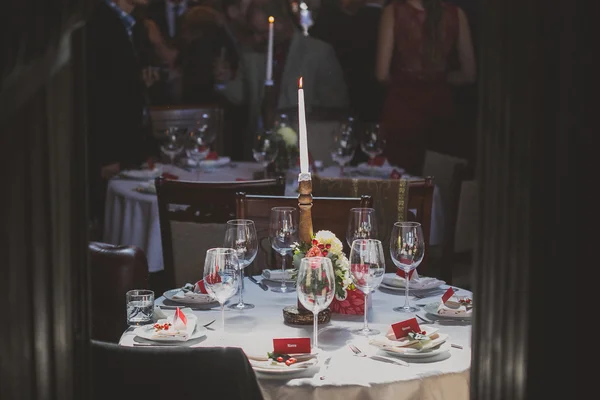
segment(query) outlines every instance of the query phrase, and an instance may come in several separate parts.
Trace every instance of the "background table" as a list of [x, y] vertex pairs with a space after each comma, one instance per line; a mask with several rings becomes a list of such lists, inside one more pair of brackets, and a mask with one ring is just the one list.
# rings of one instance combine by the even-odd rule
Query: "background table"
[[[363, 315], [353, 316], [333, 314], [331, 322], [319, 328], [319, 345], [324, 351], [323, 358], [331, 357], [329, 369], [325, 373], [325, 380], [320, 380], [321, 371], [306, 372], [294, 378], [257, 374], [265, 400], [276, 399], [379, 399], [469, 399], [469, 384], [471, 325], [456, 321], [440, 322], [433, 324], [443, 333], [449, 334], [450, 343], [461, 345], [463, 349], [451, 348], [448, 353], [426, 359], [404, 359], [410, 363], [409, 367], [399, 366], [365, 358], [355, 357], [346, 344], [351, 341], [364, 352], [378, 350], [368, 345], [366, 339], [352, 334], [349, 330], [362, 327]], [[272, 350], [272, 339], [279, 337], [312, 337], [312, 326], [288, 326], [283, 323], [282, 308], [296, 303], [296, 293], [284, 294], [264, 291], [246, 279], [244, 298], [246, 302], [254, 304], [254, 309], [243, 311], [226, 311], [225, 338], [221, 340], [220, 311], [194, 311], [201, 319], [216, 318], [204, 340], [193, 347], [231, 346], [240, 347], [249, 355], [263, 355]], [[391, 324], [409, 318], [414, 315], [395, 312], [391, 309], [404, 303], [404, 294], [399, 292], [389, 292], [382, 289], [372, 294], [372, 307], [369, 311], [370, 326], [385, 332]], [[126, 331], [120, 341], [121, 345], [133, 347], [135, 334]], [[440, 299], [441, 293], [425, 299], [411, 299], [418, 304], [425, 304]], [[459, 290], [458, 295], [470, 295], [469, 291]], [[156, 304], [163, 304], [164, 296], [156, 299]], [[422, 316], [431, 320], [429, 315], [419, 311]]]
[[[157, 200], [156, 195], [136, 191], [137, 186], [145, 182], [122, 179], [114, 179], [109, 182], [107, 192], [103, 238], [104, 242], [112, 244], [133, 245], [142, 249], [147, 256], [150, 273], [164, 270]], [[248, 162], [236, 162], [227, 166], [204, 170], [198, 175], [196, 171], [190, 171], [170, 165], [162, 165], [163, 171], [177, 175], [179, 179], [196, 181], [199, 179], [206, 182], [233, 181], [237, 179], [253, 180], [253, 174], [261, 170], [261, 166], [256, 163]], [[435, 187], [430, 233], [430, 245], [434, 246], [441, 243], [443, 238], [443, 209], [439, 191]], [[291, 171], [288, 175], [286, 195], [291, 196], [297, 196], [297, 172]], [[339, 177], [339, 167], [328, 167], [318, 173], [324, 177]], [[345, 170], [352, 171], [351, 167]]]

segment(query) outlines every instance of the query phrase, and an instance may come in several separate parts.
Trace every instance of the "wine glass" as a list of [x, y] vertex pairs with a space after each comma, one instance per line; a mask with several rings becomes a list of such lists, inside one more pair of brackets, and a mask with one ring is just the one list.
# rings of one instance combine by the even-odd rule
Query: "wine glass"
[[349, 118], [347, 122], [342, 124], [341, 125], [338, 132], [333, 136], [333, 145], [331, 153], [332, 160], [340, 166], [340, 176], [344, 176], [344, 168], [353, 158], [356, 150], [357, 144], [353, 131], [353, 119]]
[[420, 308], [410, 305], [409, 300], [409, 283], [410, 272], [418, 267], [423, 259], [425, 250], [425, 245], [423, 231], [420, 223], [416, 222], [396, 222], [393, 227], [390, 239], [390, 251], [392, 260], [398, 269], [402, 269], [405, 273], [406, 280], [405, 295], [405, 302], [404, 306], [394, 308], [394, 311], [403, 312], [415, 312]]
[[287, 287], [285, 277], [286, 256], [292, 249], [293, 244], [298, 241], [298, 213], [296, 208], [292, 207], [272, 207], [270, 217], [270, 225], [269, 234], [272, 248], [280, 254], [282, 259], [282, 277], [281, 286], [275, 286], [270, 289], [275, 292], [286, 293], [292, 290]]
[[318, 313], [328, 307], [334, 298], [335, 290], [335, 276], [331, 259], [324, 257], [311, 257], [302, 259], [299, 268], [297, 278], [297, 294], [301, 304], [308, 310], [313, 312], [313, 344], [312, 348], [313, 352], [319, 351], [318, 342]]
[[365, 297], [364, 316], [364, 326], [360, 329], [355, 330], [354, 333], [367, 336], [378, 334], [378, 330], [369, 328], [367, 315], [368, 307], [368, 295], [372, 292], [381, 284], [385, 271], [385, 263], [383, 246], [380, 240], [374, 239], [357, 239], [352, 242], [350, 254], [350, 269], [352, 281], [357, 288], [363, 292]]
[[378, 227], [375, 209], [371, 208], [352, 208], [349, 215], [346, 235], [346, 239], [349, 246], [357, 239], [374, 239], [378, 237]]
[[257, 235], [254, 222], [246, 219], [234, 219], [227, 222], [224, 243], [224, 247], [228, 248], [232, 248], [236, 250], [239, 263], [239, 275], [240, 283], [238, 303], [229, 305], [229, 308], [240, 310], [252, 309], [255, 305], [243, 302], [244, 277], [244, 269], [252, 263], [257, 255], [258, 247]]
[[383, 153], [385, 145], [385, 141], [382, 137], [380, 130], [379, 124], [368, 124], [362, 136], [360, 145], [363, 152], [368, 155], [371, 160]]
[[176, 156], [183, 151], [184, 143], [183, 139], [187, 131], [183, 128], [174, 127], [170, 127], [160, 132], [160, 138], [163, 143], [160, 148], [163, 153], [169, 157], [170, 163], [172, 165], [174, 165]]
[[265, 171], [265, 179], [268, 175], [267, 167], [268, 169], [269, 164], [275, 160], [278, 154], [278, 147], [279, 145], [277, 135], [269, 130], [259, 132], [255, 139], [253, 147], [253, 158], [262, 165]]
[[213, 248], [207, 250], [203, 275], [205, 288], [219, 303], [221, 307], [222, 333], [224, 334], [225, 328], [225, 319], [224, 306], [225, 302], [235, 294], [238, 288], [239, 282], [239, 263], [236, 249], [229, 248]]
[[216, 132], [213, 128], [208, 114], [203, 114], [202, 118], [196, 121], [188, 130], [188, 139], [186, 149], [186, 154], [188, 158], [192, 159], [197, 170], [199, 180], [200, 175], [200, 161], [204, 160], [208, 155], [210, 151], [210, 147], [216, 137]]

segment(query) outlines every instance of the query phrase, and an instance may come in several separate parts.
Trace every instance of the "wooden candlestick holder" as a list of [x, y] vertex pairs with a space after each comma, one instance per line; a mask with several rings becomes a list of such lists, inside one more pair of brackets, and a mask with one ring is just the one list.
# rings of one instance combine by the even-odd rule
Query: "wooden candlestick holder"
[[[311, 209], [313, 204], [312, 201], [312, 182], [310, 173], [301, 173], [299, 176], [299, 194], [298, 199], [300, 211], [299, 226], [299, 240], [304, 243], [311, 243], [313, 235], [313, 230]], [[283, 309], [284, 321], [289, 324], [298, 325], [304, 325], [313, 324], [314, 314], [305, 308], [298, 299], [297, 306], [288, 306]], [[327, 323], [330, 321], [331, 313], [329, 309], [325, 309], [318, 314], [318, 323]]]

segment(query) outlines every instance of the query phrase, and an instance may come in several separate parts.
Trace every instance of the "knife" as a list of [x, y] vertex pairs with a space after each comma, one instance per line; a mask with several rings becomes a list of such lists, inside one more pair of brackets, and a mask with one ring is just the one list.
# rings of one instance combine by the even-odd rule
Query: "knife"
[[370, 355], [369, 358], [376, 360], [390, 363], [403, 366], [407, 366], [408, 368], [409, 364], [407, 362], [400, 360], [390, 358], [382, 356], [376, 355]]
[[264, 290], [262, 291], [268, 291], [269, 289], [267, 285], [262, 282], [260, 282], [253, 277], [254, 276], [248, 275], [248, 279], [252, 282], [256, 284]]

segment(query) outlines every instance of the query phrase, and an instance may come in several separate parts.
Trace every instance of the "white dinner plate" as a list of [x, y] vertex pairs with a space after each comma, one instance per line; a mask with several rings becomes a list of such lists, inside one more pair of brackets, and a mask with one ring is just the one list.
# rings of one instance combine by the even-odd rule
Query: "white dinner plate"
[[205, 306], [209, 308], [215, 306], [215, 304], [218, 304], [218, 301], [209, 295], [201, 295], [197, 298], [193, 299], [187, 298], [176, 298], [172, 296], [182, 289], [172, 289], [163, 293], [163, 296], [170, 301], [182, 304], [192, 306], [199, 307]]
[[[410, 280], [409, 291], [425, 291], [437, 289], [447, 282], [432, 277], [418, 276], [417, 278]], [[405, 290], [406, 280], [398, 276], [394, 273], [385, 274], [381, 283], [392, 290], [396, 289]]]
[[[261, 274], [261, 276], [263, 279], [268, 281], [271, 282], [281, 283], [281, 281], [280, 279], [276, 279], [270, 278], [265, 275], [265, 271], [264, 270]], [[296, 282], [296, 280], [292, 279], [286, 279], [283, 281], [287, 284], [295, 284]]]
[[415, 350], [414, 352], [410, 351], [403, 353], [399, 353], [381, 348], [379, 349], [390, 355], [400, 358], [411, 358], [415, 359], [420, 358], [427, 358], [432, 357], [450, 350], [451, 346], [449, 342], [445, 341], [439, 346], [433, 349], [423, 351], [419, 351], [415, 349], [410, 350]]
[[[389, 346], [396, 347], [394, 341], [390, 340], [385, 337], [375, 338], [370, 342], [371, 345], [386, 353], [398, 357], [405, 358], [425, 358], [435, 356], [435, 355], [449, 350], [450, 346], [448, 342], [449, 338], [448, 334], [439, 333], [439, 338], [433, 339], [434, 343], [437, 342], [436, 347], [423, 350], [412, 348], [397, 347], [401, 352], [392, 350], [387, 348]], [[429, 329], [427, 325], [422, 325], [421, 328], [425, 329], [425, 328]]]
[[427, 313], [439, 318], [456, 319], [462, 320], [467, 319], [471, 319], [472, 313], [468, 314], [438, 314], [437, 310], [439, 306], [440, 302], [429, 303], [423, 306], [423, 310]]
[[148, 181], [146, 180], [154, 179], [160, 176], [162, 172], [160, 168], [155, 168], [152, 170], [147, 169], [133, 170], [125, 170], [120, 172], [119, 176], [122, 178], [136, 180], [143, 180]]
[[167, 342], [172, 343], [185, 342], [190, 340], [199, 338], [206, 335], [207, 331], [208, 331], [205, 327], [198, 324], [198, 321], [196, 316], [192, 314], [186, 314], [189, 323], [193, 323], [195, 326], [194, 332], [190, 335], [186, 341], [182, 341], [176, 340], [172, 338], [167, 337], [163, 338], [157, 338], [153, 337], [154, 332], [154, 328], [153, 324], [139, 327], [134, 330], [135, 335], [139, 337], [150, 341], [157, 342]]
[[[409, 286], [409, 295], [412, 294], [416, 295], [425, 296], [433, 295], [438, 293], [443, 294], [444, 290], [439, 287], [428, 289], [414, 289]], [[404, 294], [406, 289], [402, 287], [391, 286], [382, 282], [380, 285], [380, 287], [390, 291], [395, 291]]]
[[221, 167], [226, 165], [230, 163], [231, 161], [230, 157], [219, 157], [218, 159], [214, 160], [208, 160], [206, 159], [199, 162], [200, 167], [205, 168], [212, 168]]
[[289, 375], [301, 373], [317, 366], [319, 362], [318, 357], [315, 357], [311, 359], [306, 361], [298, 362], [289, 366], [284, 365], [286, 364], [278, 365], [271, 365], [272, 361], [270, 360], [266, 361], [262, 361], [250, 360], [250, 363], [255, 372], [259, 372], [264, 374], [285, 375]]

